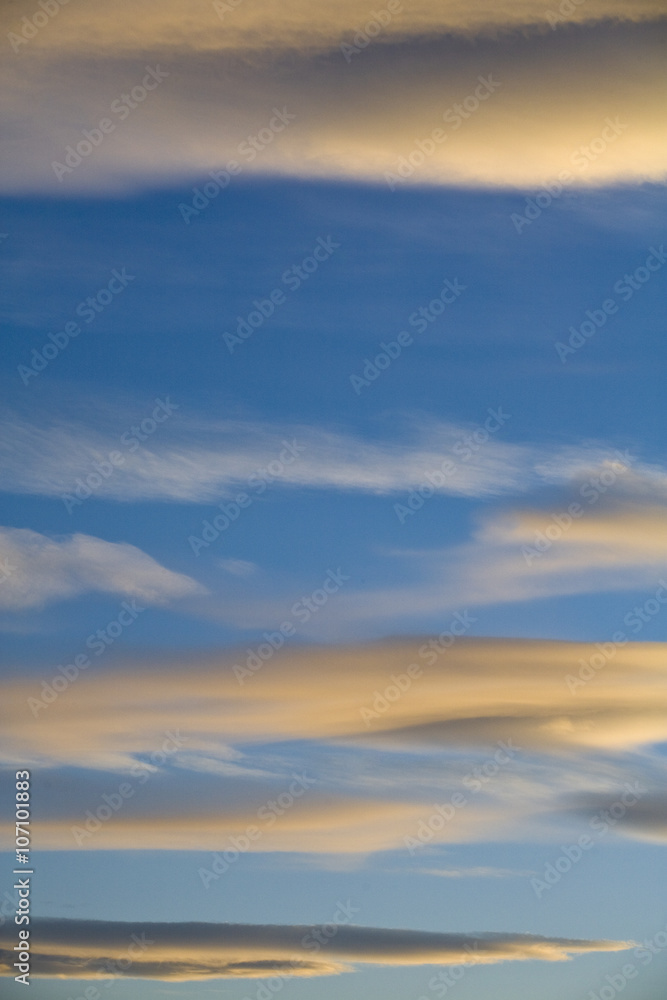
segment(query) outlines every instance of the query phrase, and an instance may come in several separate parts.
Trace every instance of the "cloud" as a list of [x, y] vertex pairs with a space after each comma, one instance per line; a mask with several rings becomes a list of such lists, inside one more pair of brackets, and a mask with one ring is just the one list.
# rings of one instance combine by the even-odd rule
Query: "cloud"
[[631, 505], [590, 511], [580, 507], [580, 513], [574, 519], [564, 510], [549, 511], [529, 509], [490, 519], [485, 523], [471, 547], [464, 551], [470, 561], [469, 578], [471, 589], [477, 584], [480, 603], [496, 602], [503, 590], [502, 600], [518, 600], [581, 592], [635, 589], [646, 586], [660, 587], [660, 575], [667, 553], [666, 506]]
[[[194, 655], [148, 662], [136, 658], [81, 671], [55, 699], [41, 699], [50, 682], [26, 675], [5, 677], [1, 758], [7, 767], [30, 767], [41, 812], [33, 844], [40, 850], [238, 850], [231, 838], [247, 838], [242, 851], [353, 855], [405, 849], [440, 805], [462, 792], [466, 803], [428, 838], [431, 845], [533, 839], [549, 841], [617, 800], [627, 781], [641, 779], [648, 791], [613, 830], [615, 836], [658, 840], [664, 838], [660, 794], [665, 768], [651, 748], [667, 741], [666, 659], [663, 644], [633, 643], [617, 647], [583, 643], [461, 639], [447, 649], [424, 638], [331, 648], [304, 648], [281, 652], [241, 685], [231, 669], [240, 657]], [[8, 821], [0, 828], [3, 843], [10, 847], [15, 833]], [[156, 753], [166, 741], [174, 743], [166, 757]]]
[[[165, 51], [241, 51], [286, 49], [318, 52], [337, 47], [343, 41], [349, 41], [372, 18], [372, 10], [364, 0], [340, 0], [335, 6], [322, 0], [286, 0], [278, 6], [270, 0], [257, 0], [253, 3], [219, 3], [220, 15], [213, 4], [193, 8], [186, 0], [141, 0], [130, 5], [122, 2], [111, 9], [101, 0], [91, 0], [83, 7], [68, 9], [66, 16], [33, 37], [30, 47], [18, 45], [25, 53], [34, 50], [80, 52], [82, 48], [101, 53], [142, 51], [148, 46]], [[468, 34], [529, 26], [550, 28], [549, 12], [556, 17], [554, 25], [603, 21], [638, 22], [664, 17], [662, 0], [591, 0], [565, 8], [564, 4], [542, 0], [477, 0], [473, 5], [463, 0], [414, 0], [409, 4], [399, 4], [400, 10], [387, 20], [376, 42], [457, 32]], [[17, 12], [12, 20], [8, 18], [6, 28], [20, 34], [22, 24]], [[386, 3], [379, 3], [375, 9], [385, 11]]]
[[[166, 427], [143, 447], [123, 445], [122, 436], [94, 430], [72, 422], [51, 420], [48, 428], [18, 417], [9, 417], [3, 425], [3, 457], [6, 470], [5, 491], [74, 498], [81, 479], [96, 473], [98, 463], [108, 460], [110, 452], [120, 453], [123, 460], [105, 480], [97, 472], [93, 492], [95, 497], [125, 501], [160, 500], [208, 502], [236, 493], [241, 486], [255, 494], [262, 484], [360, 491], [379, 494], [395, 492], [421, 483], [426, 472], [439, 468], [445, 456], [454, 458], [456, 467], [443, 486], [443, 492], [461, 496], [484, 496], [522, 489], [524, 478], [533, 476], [531, 465], [539, 460], [537, 450], [492, 440], [487, 450], [465, 448], [465, 435], [477, 428], [436, 421], [412, 421], [401, 430], [403, 439], [372, 443], [352, 434], [298, 424], [279, 426], [249, 421], [214, 421], [195, 418], [180, 420], [176, 428]], [[467, 457], [461, 458], [452, 452], [456, 446]]]
[[[659, 844], [667, 844], [667, 794], [659, 787], [640, 791], [639, 800], [623, 811], [618, 803], [616, 811], [606, 814], [606, 822], [619, 827], [619, 832], [624, 836]], [[589, 818], [593, 813], [602, 814], [612, 805], [608, 797], [589, 793], [571, 797], [560, 803], [559, 808], [563, 815], [571, 815], [576, 818]]]
[[[470, 4], [441, 5], [434, 0], [415, 14], [394, 19], [380, 37], [346, 61], [339, 47], [371, 14], [366, 6], [301, 5], [290, 20], [283, 6], [265, 18], [265, 4], [244, 3], [221, 23], [208, 5], [205, 25], [179, 5], [157, 15], [145, 6], [125, 18], [100, 4], [70, 9], [48, 30], [42, 31], [4, 71], [7, 111], [23, 124], [5, 140], [5, 190], [52, 190], [63, 193], [182, 183], [184, 205], [193, 201], [192, 185], [234, 159], [244, 173], [336, 178], [386, 185], [389, 171], [397, 182], [532, 189], [557, 182], [560, 172], [569, 171], [567, 186], [663, 181], [667, 175], [660, 100], [667, 74], [662, 56], [664, 20], [642, 20], [665, 12], [653, 4], [634, 5], [586, 1], [576, 16], [582, 22], [595, 10], [603, 19], [551, 31], [545, 15], [550, 6], [514, 5]], [[147, 67], [158, 65], [167, 77], [139, 106], [116, 114], [112, 103], [141, 84]], [[105, 117], [115, 126], [77, 166], [64, 164], [67, 146], [76, 146]], [[242, 144], [268, 126], [278, 107], [295, 118], [256, 149], [245, 151]], [[506, 30], [533, 23], [535, 30], [508, 30], [471, 37], [457, 33], [500, 24]]]
[[23, 611], [91, 592], [111, 593], [134, 597], [147, 603], [161, 605], [177, 599], [205, 592], [203, 588], [188, 576], [168, 570], [135, 546], [125, 543], [113, 543], [79, 533], [61, 538], [50, 538], [32, 530], [1, 527], [0, 532], [0, 562], [4, 567], [0, 590], [0, 609], [6, 611]]
[[[348, 741], [383, 735], [401, 745], [486, 747], [511, 736], [521, 746], [555, 753], [591, 749], [613, 753], [667, 740], [664, 645], [632, 641], [603, 655], [595, 643], [461, 638], [448, 648], [436, 636], [327, 648], [303, 647], [277, 653], [263, 668], [240, 684], [232, 668], [244, 662], [243, 654], [141, 662], [96, 666], [95, 672], [83, 673], [53, 705], [32, 710], [28, 698], [39, 699], [41, 680], [20, 675], [5, 678], [5, 703], [8, 713], [3, 742], [5, 759], [91, 765], [111, 748], [131, 755], [151, 752], [167, 730], [183, 730], [189, 736], [188, 751], [208, 750], [216, 743], [247, 745], [291, 740]], [[412, 662], [418, 671], [401, 698], [392, 689], [386, 709], [372, 709], [377, 696], [403, 676]], [[574, 677], [594, 658], [593, 679], [573, 690], [567, 678]], [[331, 677], [336, 677], [336, 699], [331, 698]], [[129, 702], [135, 707], [131, 718], [122, 709]]]
[[[45, 777], [38, 793], [43, 812], [34, 836], [37, 849], [138, 849], [221, 850], [229, 837], [245, 836], [250, 825], [262, 831], [248, 850], [356, 854], [399, 849], [455, 790], [467, 800], [450, 823], [439, 824], [431, 843], [463, 843], [525, 837], [532, 824], [538, 837], [576, 816], [574, 792], [612, 804], [626, 780], [646, 775], [651, 745], [667, 741], [664, 645], [637, 642], [618, 648], [605, 660], [596, 644], [464, 639], [434, 656], [426, 640], [396, 640], [364, 646], [304, 649], [277, 654], [259, 674], [239, 686], [229, 659], [118, 663], [83, 673], [51, 704], [43, 703], [41, 681], [23, 676], [5, 678], [2, 758], [8, 766], [30, 767]], [[267, 767], [271, 745], [283, 742], [302, 754], [310, 779], [307, 793], [287, 797], [289, 808], [273, 810], [295, 776], [282, 763]], [[346, 749], [359, 764], [349, 768], [339, 759], [333, 776], [313, 777], [310, 765], [316, 746]], [[183, 750], [147, 772], [145, 761], [172, 731], [186, 735]], [[614, 832], [626, 836], [660, 833], [644, 806]], [[594, 678], [573, 691], [567, 680], [595, 662]], [[95, 814], [107, 795], [122, 805], [96, 825]], [[475, 781], [475, 768], [491, 762], [494, 782]], [[502, 743], [513, 751], [503, 767], [492, 762]], [[94, 830], [76, 840], [72, 827], [84, 828], [92, 814]], [[128, 782], [132, 793], [122, 802], [117, 789]], [[13, 828], [2, 826], [3, 841], [11, 845]], [[411, 683], [407, 672], [411, 662], [421, 671]], [[414, 775], [406, 751], [416, 758], [419, 775]], [[660, 787], [659, 767], [647, 786]], [[237, 748], [248, 748], [248, 759], [239, 758]], [[587, 760], [586, 781], [581, 777], [582, 760]]]
[[[45, 817], [32, 842], [37, 850], [85, 851], [129, 850], [206, 851], [235, 852], [234, 843], [243, 842], [249, 828], [258, 829], [257, 807], [221, 809], [205, 802], [202, 795], [195, 804], [199, 811], [185, 815], [180, 807], [169, 806], [166, 802], [182, 789], [175, 785], [165, 795], [160, 812], [146, 813], [143, 801], [139, 801], [135, 809], [123, 811], [95, 831], [86, 808], [96, 809], [105, 803], [101, 795], [81, 804], [70, 804], [66, 815]], [[303, 853], [313, 855], [365, 855], [376, 852], [405, 849], [405, 839], [414, 835], [420, 820], [431, 815], [432, 806], [422, 803], [326, 795], [321, 794], [296, 806], [269, 831], [260, 823], [261, 836], [247, 849], [261, 853]], [[500, 811], [474, 807], [455, 826], [438, 837], [440, 842], [466, 843], [485, 839], [484, 831], [494, 822], [496, 840], [508, 839], [509, 819], [500, 815]], [[0, 837], [9, 844], [12, 833], [0, 823]], [[211, 790], [219, 794], [221, 786], [218, 782]]]
[[412, 869], [415, 873], [439, 877], [459, 879], [460, 878], [495, 878], [524, 877], [536, 874], [532, 871], [528, 870], [517, 870], [482, 866], [480, 867], [446, 869], [434, 869], [428, 868], [416, 869]]
[[[578, 517], [568, 517], [567, 508], [572, 499], [559, 500], [549, 509], [527, 508], [488, 515], [481, 519], [469, 542], [443, 549], [395, 551], [387, 555], [406, 563], [414, 582], [359, 590], [348, 585], [327, 608], [326, 619], [315, 620], [304, 634], [326, 638], [358, 635], [360, 629], [390, 628], [397, 621], [422, 621], [435, 615], [449, 616], [464, 609], [573, 595], [625, 591], [644, 591], [644, 599], [657, 600], [661, 609], [667, 590], [663, 571], [667, 554], [667, 505], [626, 503], [592, 509], [580, 504]], [[205, 613], [248, 628], [271, 626], [284, 611], [284, 602], [259, 597], [242, 603], [231, 596], [222, 607], [216, 598]], [[630, 624], [633, 636], [644, 627], [645, 622], [634, 619]], [[631, 616], [638, 599], [628, 599], [627, 615]]]
[[[617, 450], [606, 444], [555, 447], [501, 441], [505, 425], [511, 425], [511, 416], [501, 411], [502, 426], [494, 416], [488, 417], [491, 435], [485, 426], [407, 417], [392, 437], [372, 442], [349, 432], [299, 424], [270, 425], [262, 422], [179, 417], [142, 445], [126, 434], [114, 434], [107, 426], [87, 427], [71, 420], [50, 417], [48, 426], [16, 415], [6, 416], [2, 424], [3, 491], [63, 498], [74, 510], [91, 474], [93, 478], [92, 497], [120, 501], [169, 501], [205, 503], [233, 495], [244, 488], [255, 496], [261, 486], [325, 489], [387, 495], [426, 486], [435, 478], [433, 489], [446, 495], [483, 498], [520, 493], [546, 484], [561, 483], [584, 471], [603, 471], [616, 461]], [[652, 490], [660, 489], [667, 498], [667, 474], [663, 468], [636, 465], [637, 475], [652, 476]], [[109, 461], [110, 452], [123, 458], [105, 478], [97, 471], [100, 463]], [[440, 471], [446, 459], [451, 464], [445, 476]], [[134, 419], [127, 414], [122, 426]], [[101, 410], [96, 423], [104, 423]]]
[[235, 577], [246, 577], [251, 576], [257, 571], [257, 565], [250, 561], [238, 559], [223, 559], [218, 561], [218, 564], [221, 569]]
[[[357, 910], [349, 903], [339, 903], [334, 923], [326, 925], [327, 937], [319, 926], [188, 923], [130, 923], [42, 918], [32, 919], [31, 951], [32, 975], [44, 977], [75, 979], [109, 978], [123, 968], [128, 978], [189, 981], [231, 977], [251, 978], [278, 975], [313, 976], [352, 971], [349, 963], [399, 967], [466, 962], [493, 964], [506, 961], [565, 961], [580, 954], [623, 951], [633, 946], [633, 941], [583, 940], [510, 933], [487, 933], [467, 934], [369, 928], [346, 923]], [[15, 934], [8, 925], [0, 929], [0, 974], [13, 975]]]

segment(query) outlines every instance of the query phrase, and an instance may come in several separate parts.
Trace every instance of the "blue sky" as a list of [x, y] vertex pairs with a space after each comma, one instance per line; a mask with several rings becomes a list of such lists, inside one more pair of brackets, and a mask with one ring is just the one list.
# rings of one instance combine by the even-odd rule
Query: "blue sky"
[[[2, 743], [3, 863], [0, 945], [8, 995], [20, 995], [6, 957], [13, 947], [14, 774], [25, 766], [32, 774], [32, 987], [39, 1000], [102, 996], [357, 997], [426, 998], [605, 997], [605, 987], [639, 1000], [657, 999], [667, 955], [662, 885], [665, 801], [664, 643], [667, 638], [664, 428], [665, 148], [659, 141], [660, 11], [647, 0], [614, 27], [606, 0], [549, 27], [546, 5], [470, 5], [467, 22], [455, 4], [408, 6], [347, 64], [338, 50], [370, 15], [351, 0], [334, 13], [291, 0], [291, 20], [267, 3], [226, 13], [224, 37], [176, 1], [159, 10], [147, 1], [136, 8], [137, 34], [97, 3], [85, 12], [63, 10], [15, 55], [13, 121], [0, 213], [7, 275], [3, 308], [0, 659], [7, 709]], [[383, 176], [431, 133], [432, 112], [462, 101], [479, 75], [495, 72], [503, 84], [395, 191]], [[150, 64], [168, 74], [61, 183], [49, 167]], [[182, 209], [230, 159], [244, 134], [263, 136], [258, 154], [186, 222]], [[159, 939], [119, 979], [100, 981], [100, 969], [142, 931]], [[627, 125], [578, 168], [572, 154], [619, 116]], [[635, 61], [624, 92], [605, 56], [624, 40]], [[569, 162], [575, 177], [528, 222], [525, 214]], [[304, 950], [304, 928], [333, 925], [330, 943]], [[35, 111], [24, 101], [49, 71], [56, 82]], [[284, 105], [295, 109], [295, 124], [266, 125]], [[485, 955], [461, 971], [466, 946]], [[386, 118], [384, 93], [393, 94], [395, 119]], [[392, 55], [404, 90], [393, 91]]]

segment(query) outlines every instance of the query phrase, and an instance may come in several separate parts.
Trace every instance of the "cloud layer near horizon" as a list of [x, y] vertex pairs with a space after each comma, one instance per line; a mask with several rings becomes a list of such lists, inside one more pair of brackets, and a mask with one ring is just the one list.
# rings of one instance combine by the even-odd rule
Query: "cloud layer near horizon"
[[[35, 976], [72, 979], [107, 979], [120, 960], [124, 961], [127, 978], [145, 978], [172, 981], [193, 981], [227, 977], [304, 976], [331, 975], [353, 970], [348, 963], [368, 964], [397, 967], [468, 962], [491, 964], [507, 961], [565, 961], [579, 954], [622, 951], [632, 947], [632, 941], [584, 940], [509, 933], [460, 934], [371, 928], [347, 924], [349, 904], [339, 904], [337, 922], [325, 927], [334, 934], [318, 938], [319, 926], [188, 923], [129, 923], [40, 918], [33, 919], [31, 945], [32, 972]], [[13, 974], [15, 934], [10, 925], [0, 929], [0, 974]]]

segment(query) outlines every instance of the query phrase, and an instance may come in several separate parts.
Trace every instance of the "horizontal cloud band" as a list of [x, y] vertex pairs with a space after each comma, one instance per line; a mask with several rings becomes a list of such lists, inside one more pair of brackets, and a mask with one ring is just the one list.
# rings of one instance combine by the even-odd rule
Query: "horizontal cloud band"
[[[243, 3], [220, 22], [210, 4], [205, 24], [183, 2], [160, 5], [143, 1], [125, 19], [103, 4], [72, 6], [56, 31], [37, 32], [6, 70], [10, 113], [26, 122], [20, 143], [7, 139], [4, 189], [106, 190], [174, 182], [183, 186], [182, 204], [198, 211], [191, 185], [210, 183], [209, 170], [232, 179], [239, 172], [361, 180], [392, 188], [418, 183], [529, 189], [662, 181], [667, 169], [662, 132], [662, 96], [665, 78], [660, 4], [651, 0], [626, 4], [605, 0], [573, 6], [583, 24], [562, 26], [557, 9], [564, 4], [423, 3], [415, 14], [396, 14], [374, 38], [362, 33], [373, 12], [360, 0], [342, 5], [295, 3], [291, 19], [282, 5]], [[154, 94], [141, 86], [147, 71], [164, 78]], [[290, 124], [273, 133], [269, 127], [277, 114], [290, 115]], [[129, 93], [149, 97], [139, 114]], [[97, 135], [101, 136], [94, 149], [86, 134]], [[494, 83], [480, 92], [480, 79]]]
[[[631, 942], [600, 940], [582, 940], [502, 933], [460, 934], [369, 928], [350, 924], [350, 918], [359, 910], [348, 902], [338, 904], [332, 922], [318, 926], [185, 923], [129, 923], [57, 919], [33, 920], [31, 942], [32, 974], [44, 977], [93, 979], [115, 975], [163, 980], [201, 980], [213, 978], [329, 975], [349, 970], [348, 963], [406, 966], [471, 962], [486, 964], [516, 960], [564, 961], [578, 954], [621, 951], [632, 946]], [[0, 929], [0, 975], [13, 975], [15, 932], [10, 925]]]
[[[306, 751], [331, 745], [383, 757], [388, 769], [396, 752], [408, 753], [403, 769], [414, 759], [447, 755], [450, 790], [466, 808], [444, 806], [448, 822], [437, 818], [430, 835], [434, 843], [457, 843], [525, 836], [526, 822], [555, 816], [578, 821], [612, 805], [633, 773], [615, 768], [619, 754], [635, 754], [635, 761], [667, 738], [664, 645], [656, 643], [596, 644], [458, 638], [454, 644], [449, 637], [342, 647], [283, 650], [240, 685], [231, 654], [200, 662], [101, 664], [93, 672], [65, 667], [72, 680], [58, 696], [48, 696], [37, 678], [17, 677], [6, 680], [2, 759], [9, 765], [34, 768], [42, 814], [34, 833], [36, 850], [172, 849], [242, 852], [358, 853], [401, 849], [443, 804], [445, 791], [399, 779], [370, 789], [356, 774], [351, 783], [333, 784], [310, 772], [297, 778], [291, 770], [268, 764], [267, 747], [286, 740]], [[638, 804], [624, 809], [616, 834], [663, 840], [662, 801], [649, 774]], [[479, 791], [469, 755], [474, 753], [497, 777], [491, 798]], [[568, 793], [582, 785], [570, 775], [589, 759], [592, 786], [582, 800]], [[517, 782], [510, 809], [503, 797], [507, 782]], [[2, 826], [3, 843], [12, 844], [13, 828]], [[595, 784], [601, 766], [605, 785]]]

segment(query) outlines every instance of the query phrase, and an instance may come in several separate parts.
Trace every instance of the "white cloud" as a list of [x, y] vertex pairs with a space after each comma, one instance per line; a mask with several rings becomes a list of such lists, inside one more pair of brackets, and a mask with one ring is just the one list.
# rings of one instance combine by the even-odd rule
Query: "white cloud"
[[237, 577], [246, 577], [251, 576], [256, 572], [257, 568], [256, 564], [250, 561], [239, 559], [223, 559], [218, 561], [218, 564], [225, 572]]
[[[495, 432], [489, 435], [484, 426], [408, 418], [393, 437], [373, 442], [347, 432], [298, 424], [277, 425], [250, 421], [215, 421], [180, 417], [141, 447], [129, 451], [118, 434], [51, 417], [47, 426], [15, 416], [6, 418], [2, 425], [4, 478], [1, 488], [8, 492], [67, 498], [64, 502], [74, 509], [88, 488], [93, 497], [122, 501], [166, 500], [199, 503], [211, 502], [244, 489], [257, 496], [260, 484], [362, 492], [385, 495], [429, 485], [429, 474], [436, 479], [435, 492], [463, 497], [490, 497], [521, 493], [541, 485], [568, 480], [571, 475], [586, 468], [593, 470], [615, 460], [616, 452], [612, 447], [598, 444], [563, 448], [502, 441], [506, 426], [511, 428], [511, 415], [498, 430], [496, 420], [483, 415]], [[98, 473], [99, 462], [109, 463], [110, 452], [120, 453], [123, 460], [106, 477]], [[446, 459], [452, 465], [444, 477], [440, 471]], [[657, 468], [654, 474], [667, 482], [665, 471]], [[92, 489], [86, 483], [93, 474]]]
[[0, 609], [7, 611], [22, 611], [90, 592], [114, 593], [136, 598], [150, 604], [162, 605], [176, 599], [203, 593], [204, 589], [190, 577], [167, 569], [137, 547], [126, 543], [114, 543], [83, 534], [75, 534], [61, 538], [51, 538], [31, 530], [2, 527], [0, 531], [0, 562], [5, 567], [0, 585]]

